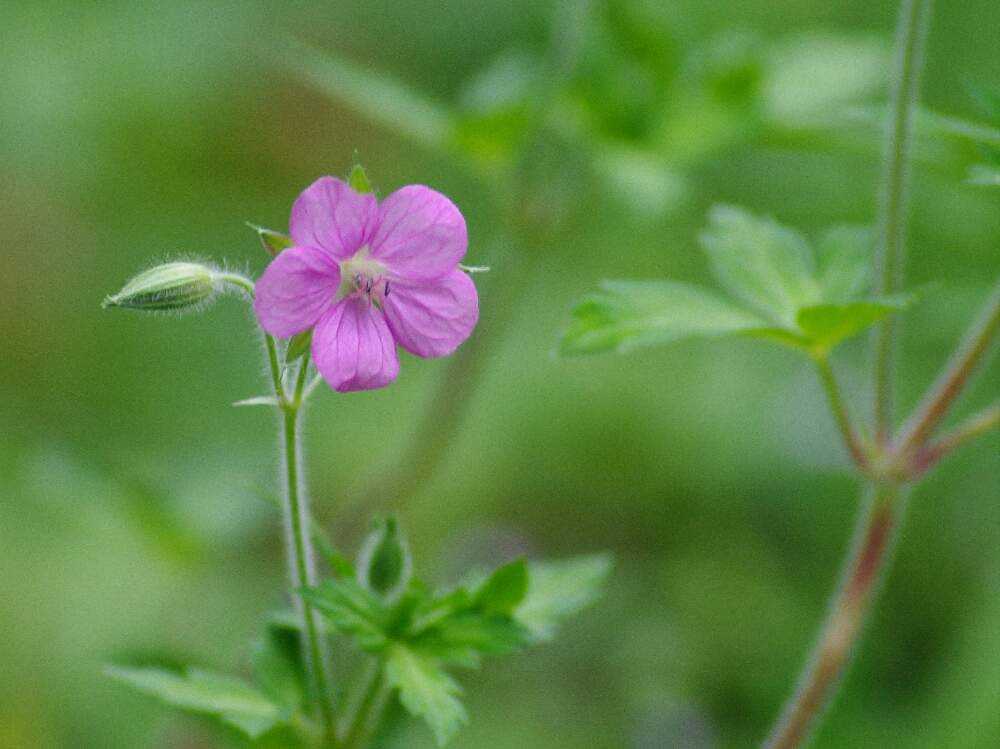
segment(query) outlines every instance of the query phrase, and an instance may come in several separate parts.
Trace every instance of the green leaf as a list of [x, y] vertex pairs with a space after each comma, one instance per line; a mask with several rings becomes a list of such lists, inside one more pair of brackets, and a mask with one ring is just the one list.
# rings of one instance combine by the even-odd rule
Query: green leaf
[[412, 575], [412, 561], [406, 541], [394, 517], [375, 519], [373, 529], [363, 542], [357, 561], [358, 581], [365, 588], [388, 599], [394, 599], [405, 589]]
[[400, 702], [414, 716], [422, 718], [430, 725], [439, 746], [444, 746], [447, 742], [467, 720], [467, 714], [459, 699], [461, 688], [441, 667], [434, 658], [418, 653], [403, 645], [395, 644], [386, 651], [385, 673], [388, 684], [399, 691]]
[[293, 336], [289, 341], [285, 354], [285, 364], [287, 365], [299, 359], [310, 351], [313, 333], [313, 329], [309, 329]]
[[371, 185], [365, 169], [359, 164], [354, 164], [347, 180], [350, 187], [356, 192], [360, 194], [372, 193], [373, 189]]
[[735, 296], [766, 316], [780, 327], [789, 327], [794, 324], [798, 308], [819, 301], [819, 289], [813, 274], [813, 259], [809, 245], [800, 234], [767, 218], [758, 217], [740, 208], [720, 205], [709, 211], [710, 226], [700, 236], [701, 244], [709, 257], [713, 273], [721, 284]]
[[531, 641], [531, 635], [527, 628], [508, 615], [492, 615], [470, 611], [446, 617], [436, 624], [410, 640], [408, 644], [415, 649], [450, 664], [466, 667], [477, 667], [480, 655], [500, 655], [510, 653], [527, 646]]
[[285, 711], [259, 691], [239, 679], [192, 669], [183, 675], [156, 668], [140, 668], [110, 667], [105, 670], [108, 675], [172, 706], [188, 711], [215, 715], [225, 722], [239, 729], [252, 739], [260, 736], [285, 719]]
[[247, 225], [257, 233], [262, 246], [266, 252], [273, 257], [294, 244], [293, 240], [289, 237], [281, 233], [247, 222]]
[[385, 648], [387, 643], [386, 633], [388, 613], [379, 598], [353, 580], [352, 579], [326, 580], [320, 586], [302, 591], [303, 598], [312, 604], [336, 630], [353, 637], [361, 649], [371, 652], [377, 652]]
[[904, 309], [911, 301], [911, 297], [901, 296], [870, 300], [858, 301], [841, 304], [822, 304], [805, 307], [798, 312], [798, 325], [804, 335], [809, 341], [810, 347], [818, 352], [828, 351], [844, 340], [853, 336], [874, 324], [889, 314]]
[[495, 570], [475, 591], [473, 597], [473, 606], [487, 614], [511, 614], [525, 597], [528, 587], [528, 565], [524, 559], [518, 559]]
[[822, 296], [825, 301], [839, 303], [854, 299], [865, 292], [869, 286], [874, 248], [874, 239], [872, 231], [868, 227], [854, 226], [837, 226], [829, 229], [822, 234], [817, 244], [818, 267], [818, 278], [822, 291]]
[[515, 612], [515, 618], [527, 628], [535, 642], [552, 640], [559, 622], [590, 605], [599, 597], [612, 568], [612, 558], [604, 553], [551, 562], [537, 562], [530, 565], [529, 585], [527, 595]]
[[454, 128], [451, 114], [444, 108], [392, 78], [297, 41], [290, 41], [291, 50], [282, 59], [301, 75], [331, 97], [384, 126], [421, 144], [440, 150], [450, 144]]
[[253, 672], [255, 681], [266, 695], [290, 713], [296, 711], [304, 704], [305, 694], [305, 675], [302, 668], [301, 637], [298, 631], [279, 626], [272, 625], [267, 627], [264, 634], [255, 645], [252, 655]]
[[692, 337], [711, 337], [737, 333], [769, 326], [768, 322], [738, 307], [706, 289], [673, 281], [606, 281], [599, 291], [585, 298], [573, 311], [573, 319], [561, 342], [560, 352], [568, 355], [594, 353], [612, 350], [622, 353], [641, 347], [661, 344]]

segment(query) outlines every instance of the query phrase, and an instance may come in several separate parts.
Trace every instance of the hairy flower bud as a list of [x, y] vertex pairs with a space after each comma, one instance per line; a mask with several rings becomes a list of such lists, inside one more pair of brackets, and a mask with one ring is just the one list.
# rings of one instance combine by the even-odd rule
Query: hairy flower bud
[[198, 263], [184, 262], [172, 262], [154, 267], [135, 276], [116, 294], [106, 297], [102, 306], [154, 311], [179, 311], [201, 305], [211, 300], [219, 289], [216, 273], [212, 268]]

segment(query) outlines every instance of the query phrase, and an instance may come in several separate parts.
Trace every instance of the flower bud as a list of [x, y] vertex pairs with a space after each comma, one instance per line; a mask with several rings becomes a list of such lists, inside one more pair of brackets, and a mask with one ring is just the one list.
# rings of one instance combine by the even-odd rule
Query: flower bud
[[173, 262], [158, 266], [139, 274], [133, 278], [116, 294], [106, 297], [102, 306], [154, 311], [168, 311], [188, 309], [210, 301], [218, 290], [215, 271], [209, 267], [198, 263], [182, 262]]
[[412, 561], [406, 541], [398, 527], [396, 519], [392, 517], [374, 520], [374, 528], [365, 539], [359, 552], [356, 566], [359, 584], [368, 589], [388, 599], [394, 599], [404, 590], [412, 574]]

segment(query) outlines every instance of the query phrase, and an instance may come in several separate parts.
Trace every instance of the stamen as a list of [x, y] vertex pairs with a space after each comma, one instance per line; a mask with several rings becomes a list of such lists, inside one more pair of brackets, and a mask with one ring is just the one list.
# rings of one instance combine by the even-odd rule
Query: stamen
[[387, 279], [384, 283], [383, 295], [386, 299], [389, 295], [390, 291], [389, 281]]

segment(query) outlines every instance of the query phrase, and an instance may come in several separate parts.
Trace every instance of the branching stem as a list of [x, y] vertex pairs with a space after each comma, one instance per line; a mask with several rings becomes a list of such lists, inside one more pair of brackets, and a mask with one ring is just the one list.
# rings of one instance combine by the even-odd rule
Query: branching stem
[[945, 416], [973, 373], [977, 365], [987, 354], [1000, 326], [1000, 280], [998, 280], [992, 295], [978, 318], [952, 356], [942, 373], [926, 394], [913, 415], [902, 429], [896, 452], [901, 461], [906, 461], [922, 448]]
[[[800, 681], [800, 685], [765, 744], [768, 749], [795, 749], [803, 745], [834, 693], [857, 640], [887, 558], [893, 535], [899, 522], [902, 504], [900, 484], [883, 480], [874, 482], [870, 502], [862, 515], [853, 554], [848, 558], [842, 583], [832, 600], [829, 617]], [[876, 266], [876, 292], [889, 295], [898, 289], [903, 267], [909, 158], [922, 63], [923, 46], [930, 17], [931, 0], [902, 0], [897, 28], [894, 84], [890, 99], [890, 118], [886, 135], [886, 153], [879, 209], [879, 236]], [[873, 339], [875, 448], [881, 471], [883, 458], [889, 447], [893, 424], [893, 385], [896, 326], [891, 318], [880, 325]], [[820, 369], [836, 418], [852, 453], [859, 446], [830, 370], [826, 372]]]
[[833, 414], [845, 445], [856, 467], [862, 472], [867, 472], [869, 465], [869, 457], [866, 449], [856, 430], [827, 356], [818, 356], [814, 359]]
[[765, 745], [766, 749], [795, 749], [804, 743], [836, 688], [853, 650], [887, 558], [902, 513], [903, 503], [900, 486], [888, 483], [875, 485], [861, 517], [852, 554], [848, 558], [842, 582], [834, 598], [829, 615], [797, 691]]

